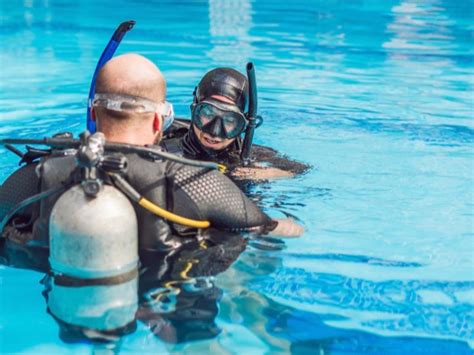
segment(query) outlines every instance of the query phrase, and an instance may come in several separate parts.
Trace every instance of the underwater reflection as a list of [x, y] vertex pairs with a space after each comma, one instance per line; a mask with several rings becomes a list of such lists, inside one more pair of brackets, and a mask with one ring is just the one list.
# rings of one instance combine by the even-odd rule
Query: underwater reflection
[[43, 294], [47, 301], [48, 313], [56, 320], [60, 327], [60, 339], [67, 343], [80, 342], [85, 339], [100, 342], [119, 342], [120, 337], [132, 333], [136, 330], [135, 314], [138, 308], [138, 299], [137, 295], [138, 283], [138, 273], [134, 272], [128, 280], [121, 280], [114, 284], [110, 284], [106, 281], [93, 282], [77, 281], [56, 276], [47, 276], [43, 281], [45, 288]]
[[[374, 260], [354, 255], [343, 255], [325, 254], [317, 257], [329, 261], [327, 273], [317, 272], [288, 266], [289, 252], [276, 252], [277, 248], [254, 248], [252, 240], [248, 249], [218, 283], [224, 288], [233, 290], [232, 294], [225, 294], [220, 304], [219, 318], [224, 322], [243, 324], [250, 334], [246, 334], [246, 339], [256, 339], [270, 345], [275, 353], [393, 353], [393, 349], [398, 349], [397, 353], [424, 354], [427, 349], [437, 349], [441, 353], [472, 354], [473, 325], [473, 308], [470, 299], [474, 283], [458, 281], [400, 280], [374, 281], [362, 278], [351, 278], [334, 273], [334, 260], [352, 262], [355, 268], [360, 263], [373, 265]], [[420, 268], [424, 265], [389, 260], [375, 259], [378, 268], [387, 267]]]
[[45, 287], [43, 292], [48, 308], [48, 312], [59, 325], [59, 338], [66, 343], [78, 343], [105, 344], [106, 349], [116, 351], [120, 348], [122, 337], [137, 331], [137, 320], [146, 325], [154, 336], [163, 341], [170, 343], [178, 343], [213, 338], [221, 332], [215, 321], [223, 291], [215, 285], [214, 276], [226, 270], [246, 248], [248, 240], [240, 235], [211, 232], [203, 239], [188, 243], [184, 249], [166, 254], [160, 253], [141, 253], [141, 267], [119, 277], [104, 279], [81, 280], [60, 275], [52, 275], [49, 270], [48, 249], [27, 247], [8, 241], [3, 243], [0, 256], [0, 263], [11, 267], [24, 268], [47, 273], [42, 282]]
[[217, 336], [222, 330], [214, 323], [219, 310], [219, 305], [223, 292], [214, 282], [214, 277], [228, 268], [246, 248], [247, 240], [239, 235], [219, 232], [197, 245], [188, 246], [177, 254], [164, 257], [151, 254], [146, 256], [142, 254], [142, 261], [145, 265], [141, 268], [139, 288], [140, 307], [137, 313], [137, 319], [147, 325], [156, 337], [170, 343], [180, 343], [195, 340], [208, 339]]

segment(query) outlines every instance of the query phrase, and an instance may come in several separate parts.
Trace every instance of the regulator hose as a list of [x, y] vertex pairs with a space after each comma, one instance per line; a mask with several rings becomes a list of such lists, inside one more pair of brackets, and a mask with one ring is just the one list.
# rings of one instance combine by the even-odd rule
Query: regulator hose
[[32, 204], [52, 195], [63, 191], [68, 187], [63, 185], [61, 186], [52, 188], [32, 196], [20, 202], [11, 209], [3, 219], [0, 224], [0, 232], [2, 232], [4, 228], [12, 217], [18, 212], [24, 208]]
[[195, 228], [210, 228], [210, 221], [195, 220], [184, 217], [177, 215], [158, 206], [145, 198], [138, 193], [123, 177], [118, 174], [114, 173], [109, 173], [109, 175], [112, 179], [116, 187], [132, 200], [144, 208], [152, 213], [169, 221], [183, 225]]

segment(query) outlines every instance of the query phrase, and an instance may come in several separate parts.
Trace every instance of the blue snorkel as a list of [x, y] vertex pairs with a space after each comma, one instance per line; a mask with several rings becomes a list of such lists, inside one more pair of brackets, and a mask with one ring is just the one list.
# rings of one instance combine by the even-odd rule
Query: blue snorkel
[[120, 24], [115, 31], [109, 42], [105, 48], [97, 64], [92, 80], [88, 98], [87, 117], [87, 129], [92, 133], [96, 132], [96, 123], [92, 120], [91, 113], [92, 101], [95, 93], [95, 89], [96, 77], [99, 71], [107, 61], [109, 61], [113, 56], [124, 36], [128, 31], [132, 29], [136, 22], [132, 20], [130, 21], [126, 21]]

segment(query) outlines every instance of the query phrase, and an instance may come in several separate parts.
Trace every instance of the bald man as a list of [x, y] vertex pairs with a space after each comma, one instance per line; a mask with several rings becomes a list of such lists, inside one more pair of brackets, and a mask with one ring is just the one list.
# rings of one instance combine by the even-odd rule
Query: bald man
[[[140, 145], [153, 144], [159, 139], [162, 132], [162, 118], [172, 114], [172, 106], [165, 102], [166, 92], [166, 83], [163, 76], [157, 67], [150, 60], [135, 54], [126, 54], [112, 59], [100, 70], [96, 82], [96, 96], [93, 104], [92, 117], [96, 122], [97, 130], [104, 133], [108, 141]], [[118, 110], [103, 104], [108, 102], [115, 97], [117, 104], [121, 104]]]
[[[209, 221], [214, 228], [234, 232], [251, 232], [291, 237], [298, 236], [303, 232], [303, 228], [295, 223], [291, 219], [273, 220], [265, 214], [238, 189], [228, 178], [216, 171], [203, 168], [198, 168], [167, 160], [157, 160], [153, 158], [136, 154], [126, 154], [128, 168], [124, 177], [143, 197], [157, 205], [181, 216], [192, 219]], [[153, 145], [159, 140], [164, 122], [172, 115], [171, 105], [165, 101], [166, 93], [166, 86], [164, 78], [158, 68], [146, 58], [135, 54], [126, 54], [110, 60], [100, 71], [97, 78], [95, 95], [92, 106], [92, 115], [97, 124], [98, 131], [103, 133], [107, 141], [139, 145]], [[191, 240], [190, 235], [196, 235], [197, 230], [171, 223], [134, 204], [139, 226], [139, 248], [143, 251], [171, 251]], [[65, 156], [46, 158], [41, 164], [41, 186], [51, 188], [65, 183], [76, 170], [75, 157]], [[34, 223], [33, 238], [36, 244], [49, 244], [49, 222], [50, 212], [59, 196], [55, 196], [41, 201], [40, 216]]]

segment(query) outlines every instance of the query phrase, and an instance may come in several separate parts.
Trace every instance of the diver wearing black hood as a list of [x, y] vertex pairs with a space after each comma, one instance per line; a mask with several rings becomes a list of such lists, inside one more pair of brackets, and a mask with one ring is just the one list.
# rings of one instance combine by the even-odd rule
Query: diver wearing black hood
[[[275, 177], [284, 177], [302, 173], [309, 169], [307, 165], [292, 161], [281, 155], [271, 148], [254, 145], [251, 155], [245, 157], [252, 147], [253, 129], [261, 124], [262, 118], [255, 113], [256, 105], [256, 89], [255, 84], [249, 86], [249, 80], [242, 73], [230, 68], [216, 68], [207, 73], [198, 84], [193, 93], [193, 102], [191, 106], [191, 121], [178, 119], [166, 133], [161, 144], [167, 151], [177, 154], [181, 154], [190, 159], [213, 161], [227, 165], [232, 174], [238, 168], [253, 163], [263, 162], [270, 167], [261, 168], [256, 164], [252, 164], [252, 171], [256, 172], [269, 171], [276, 172]], [[258, 173], [251, 177], [259, 179]], [[253, 66], [249, 62], [249, 66], [253, 69]], [[272, 177], [266, 174], [265, 178]], [[248, 129], [252, 125], [252, 129]]]
[[182, 136], [177, 140], [167, 140], [164, 144], [167, 150], [180, 153], [189, 158], [200, 160], [212, 160], [232, 166], [240, 164], [240, 155], [242, 148], [242, 140], [240, 136], [245, 129], [248, 120], [244, 112], [248, 104], [249, 91], [247, 78], [236, 70], [229, 68], [217, 68], [206, 74], [195, 89], [193, 95], [193, 102], [191, 106], [192, 120], [184, 129], [179, 130], [179, 125], [184, 123], [179, 121], [172, 130], [170, 136]]

